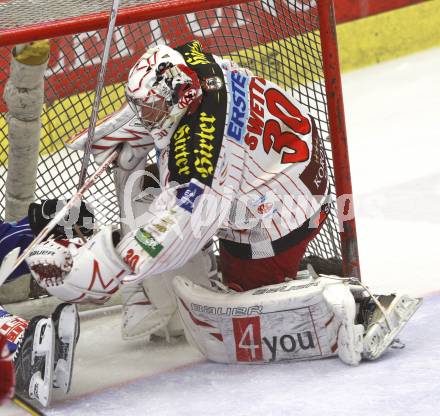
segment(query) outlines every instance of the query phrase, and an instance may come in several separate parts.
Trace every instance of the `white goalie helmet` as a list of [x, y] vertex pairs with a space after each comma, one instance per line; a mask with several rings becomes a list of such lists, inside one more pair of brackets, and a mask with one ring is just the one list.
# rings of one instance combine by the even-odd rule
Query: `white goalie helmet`
[[128, 103], [148, 131], [165, 128], [178, 121], [188, 111], [193, 113], [201, 102], [202, 92], [197, 74], [186, 65], [182, 55], [172, 48], [165, 45], [159, 45], [149, 49], [141, 57], [130, 71], [125, 91]]

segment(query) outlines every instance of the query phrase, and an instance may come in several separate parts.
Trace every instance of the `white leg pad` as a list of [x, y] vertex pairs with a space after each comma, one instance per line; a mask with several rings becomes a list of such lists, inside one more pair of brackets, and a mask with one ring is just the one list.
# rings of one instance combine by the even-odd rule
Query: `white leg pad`
[[178, 275], [173, 282], [178, 301], [179, 311], [182, 317], [188, 341], [210, 360], [223, 363], [264, 363], [288, 360], [309, 360], [333, 356], [337, 350], [337, 334], [340, 322], [323, 295], [323, 286], [320, 280], [308, 279], [267, 286], [244, 292], [232, 292], [220, 293], [199, 286]]
[[207, 252], [201, 251], [179, 269], [146, 278], [143, 282], [136, 285], [131, 284], [123, 286], [122, 291], [123, 308], [122, 325], [122, 336], [124, 340], [149, 339], [152, 334], [163, 337], [183, 335], [183, 325], [177, 310], [177, 304], [172, 285], [172, 281], [177, 273], [205, 287], [210, 287], [211, 258]]
[[324, 297], [334, 312], [336, 317], [340, 324], [338, 331], [337, 341], [338, 347], [338, 357], [345, 363], [351, 365], [357, 365], [361, 360], [361, 354], [363, 350], [363, 345], [362, 341], [364, 329], [362, 325], [355, 325], [356, 309], [355, 301], [348, 286], [342, 283], [333, 281], [326, 285], [324, 291]]

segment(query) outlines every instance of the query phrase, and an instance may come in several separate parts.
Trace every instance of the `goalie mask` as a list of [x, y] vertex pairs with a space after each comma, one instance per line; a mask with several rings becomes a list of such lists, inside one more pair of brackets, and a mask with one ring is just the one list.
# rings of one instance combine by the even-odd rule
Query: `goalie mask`
[[131, 69], [126, 87], [126, 97], [129, 104], [144, 126], [149, 131], [167, 127], [180, 120], [187, 111], [193, 113], [201, 102], [202, 92], [198, 78], [196, 73], [187, 67], [181, 54], [164, 44], [148, 50]]

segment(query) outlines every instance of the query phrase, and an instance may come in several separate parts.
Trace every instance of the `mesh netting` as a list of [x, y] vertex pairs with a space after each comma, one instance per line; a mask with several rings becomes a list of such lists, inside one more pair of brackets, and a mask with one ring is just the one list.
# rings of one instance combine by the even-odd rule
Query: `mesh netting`
[[[215, 54], [232, 58], [242, 66], [250, 68], [256, 75], [267, 78], [291, 90], [297, 99], [307, 107], [315, 119], [321, 136], [325, 141], [329, 166], [333, 166], [329, 137], [329, 130], [319, 32], [319, 20], [315, 1], [298, 1], [292, 0], [266, 1], [231, 6], [158, 20], [142, 22], [116, 28], [99, 118], [120, 108], [124, 98], [123, 84], [126, 80], [130, 68], [149, 45], [161, 43], [177, 46], [195, 38], [199, 39], [206, 49]], [[81, 163], [81, 155], [64, 148], [63, 140], [86, 128], [90, 117], [100, 59], [102, 55], [106, 33], [106, 29], [52, 39], [51, 56], [46, 76], [45, 107], [42, 118], [40, 163], [38, 169], [36, 199], [69, 196], [75, 190]], [[119, 214], [111, 176], [107, 175], [101, 179], [85, 198], [93, 204], [101, 223], [117, 222]], [[309, 253], [325, 258], [340, 257], [340, 243], [334, 205], [329, 219], [318, 237], [309, 245]], [[0, 171], [0, 216], [4, 215], [4, 190], [6, 165], [7, 127], [4, 117], [5, 104], [0, 100]], [[0, 51], [0, 81], [6, 80], [10, 59], [10, 48], [2, 47]], [[106, 2], [82, 2], [92, 7]], [[334, 196], [334, 179], [331, 171], [331, 187]], [[0, 5], [0, 10], [7, 8], [8, 4]], [[92, 165], [90, 171], [97, 169]]]
[[[111, 4], [111, 0], [69, 0], [68, 2], [60, 1], [34, 0], [2, 0], [0, 3], [0, 29], [3, 30], [26, 26], [47, 24], [49, 22], [58, 22], [62, 20], [74, 19], [80, 16], [87, 16], [109, 11]], [[120, 9], [142, 5], [155, 3], [159, 3], [161, 0], [120, 0]]]

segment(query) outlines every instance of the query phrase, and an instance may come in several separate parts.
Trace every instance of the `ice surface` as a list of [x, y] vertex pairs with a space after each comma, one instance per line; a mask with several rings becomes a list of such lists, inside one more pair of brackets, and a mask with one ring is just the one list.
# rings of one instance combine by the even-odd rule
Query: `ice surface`
[[[244, 415], [357, 416], [384, 415], [388, 416], [415, 415], [432, 416], [440, 414], [440, 278], [439, 274], [440, 196], [440, 133], [438, 126], [440, 107], [440, 48], [428, 51], [343, 75], [344, 92], [363, 281], [377, 291], [397, 290], [416, 295], [438, 292], [437, 296], [429, 296], [399, 337], [407, 346], [402, 350], [391, 350], [378, 361], [363, 363], [355, 368], [346, 366], [336, 358], [320, 361], [257, 366], [231, 366], [208, 363], [182, 340], [171, 346], [161, 343], [146, 345], [141, 342], [127, 343], [120, 340], [120, 320], [117, 313], [94, 319], [82, 319], [81, 337], [78, 345], [72, 390], [68, 400], [59, 395], [51, 409], [45, 409], [47, 415], [140, 415]], [[1, 415], [10, 416], [20, 414], [5, 407], [0, 410]]]
[[[177, 352], [188, 365], [159, 373], [153, 372], [133, 382], [118, 385], [112, 388], [58, 404], [46, 412], [49, 416], [118, 415], [172, 415], [187, 416], [202, 415], [211, 416], [288, 415], [325, 416], [418, 415], [438, 415], [438, 402], [440, 398], [440, 326], [436, 318], [440, 313], [440, 298], [430, 297], [405, 328], [400, 339], [408, 344], [404, 350], [391, 350], [378, 361], [362, 363], [359, 367], [349, 367], [336, 358], [318, 361], [269, 365], [224, 365], [190, 360], [183, 350]], [[145, 361], [139, 361], [137, 366], [145, 366], [145, 372], [150, 371], [151, 360], [160, 359], [153, 347], [152, 355]], [[75, 374], [76, 385], [87, 377], [78, 370]], [[83, 343], [87, 342], [86, 334]]]
[[364, 281], [371, 286], [386, 290], [394, 290], [399, 287], [411, 294], [419, 295], [440, 289], [440, 274], [438, 270], [440, 221], [440, 130], [438, 126], [440, 111], [440, 47], [350, 73], [343, 77], [344, 95], [352, 177], [362, 273]]

